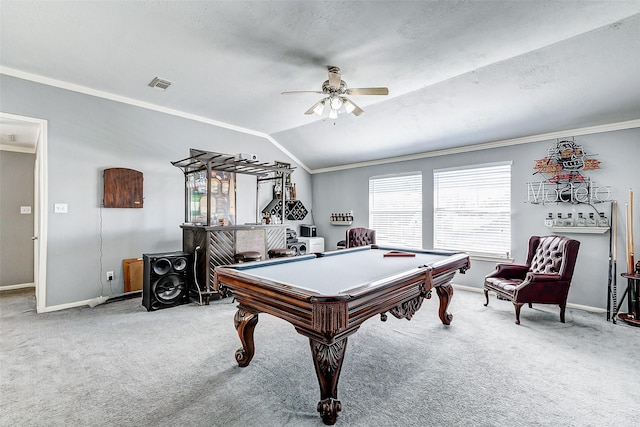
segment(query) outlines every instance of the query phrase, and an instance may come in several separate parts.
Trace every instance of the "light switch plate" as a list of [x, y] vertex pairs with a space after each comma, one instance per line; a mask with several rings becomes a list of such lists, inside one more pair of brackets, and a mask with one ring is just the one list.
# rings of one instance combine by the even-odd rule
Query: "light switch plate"
[[67, 213], [68, 211], [68, 204], [64, 203], [56, 203], [54, 206], [54, 213]]

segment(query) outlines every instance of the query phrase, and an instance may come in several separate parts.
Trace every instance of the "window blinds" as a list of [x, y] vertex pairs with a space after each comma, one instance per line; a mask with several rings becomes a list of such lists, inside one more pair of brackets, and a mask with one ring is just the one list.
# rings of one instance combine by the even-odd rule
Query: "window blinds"
[[413, 173], [388, 176], [370, 177], [369, 182], [369, 228], [376, 230], [376, 243], [381, 244], [388, 244], [419, 248], [422, 248], [422, 172], [411, 172]]
[[473, 255], [495, 258], [508, 258], [511, 251], [511, 162], [462, 168], [434, 170], [434, 248], [449, 250], [461, 250]]

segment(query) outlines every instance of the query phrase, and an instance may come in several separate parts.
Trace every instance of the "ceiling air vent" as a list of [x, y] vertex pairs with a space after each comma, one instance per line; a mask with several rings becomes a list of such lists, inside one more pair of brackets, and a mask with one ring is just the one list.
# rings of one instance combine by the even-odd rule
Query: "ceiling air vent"
[[163, 90], [166, 90], [172, 83], [173, 82], [157, 77], [155, 77], [149, 84], [149, 86], [155, 88]]

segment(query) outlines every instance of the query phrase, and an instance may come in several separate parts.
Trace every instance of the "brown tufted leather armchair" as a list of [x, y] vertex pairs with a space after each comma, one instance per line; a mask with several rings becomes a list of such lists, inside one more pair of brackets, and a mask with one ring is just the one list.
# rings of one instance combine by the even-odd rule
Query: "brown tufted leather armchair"
[[560, 305], [560, 319], [564, 324], [566, 302], [579, 248], [581, 242], [562, 236], [553, 236], [540, 237], [534, 236], [530, 237], [526, 265], [512, 264], [496, 264], [496, 270], [485, 277], [484, 285], [485, 307], [489, 302], [488, 291], [496, 292], [498, 298], [510, 300], [515, 305], [516, 324], [520, 324], [520, 309], [525, 303], [532, 307], [532, 303], [555, 304]]
[[376, 234], [375, 230], [361, 227], [357, 227], [346, 230], [346, 248], [362, 246], [371, 245], [376, 243]]

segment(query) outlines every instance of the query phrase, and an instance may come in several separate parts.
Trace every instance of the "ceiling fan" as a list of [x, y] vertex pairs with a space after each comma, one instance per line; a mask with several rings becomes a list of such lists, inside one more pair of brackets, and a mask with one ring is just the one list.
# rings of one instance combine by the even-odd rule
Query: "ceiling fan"
[[388, 95], [388, 88], [384, 87], [362, 88], [348, 88], [346, 82], [341, 79], [341, 72], [339, 67], [333, 66], [328, 66], [328, 79], [322, 84], [322, 91], [288, 91], [282, 92], [283, 95], [305, 93], [313, 93], [327, 95], [316, 103], [304, 113], [308, 115], [315, 113], [322, 116], [326, 108], [329, 107], [329, 118], [337, 119], [338, 113], [343, 112], [352, 113], [357, 116], [361, 115], [365, 111], [344, 95]]

